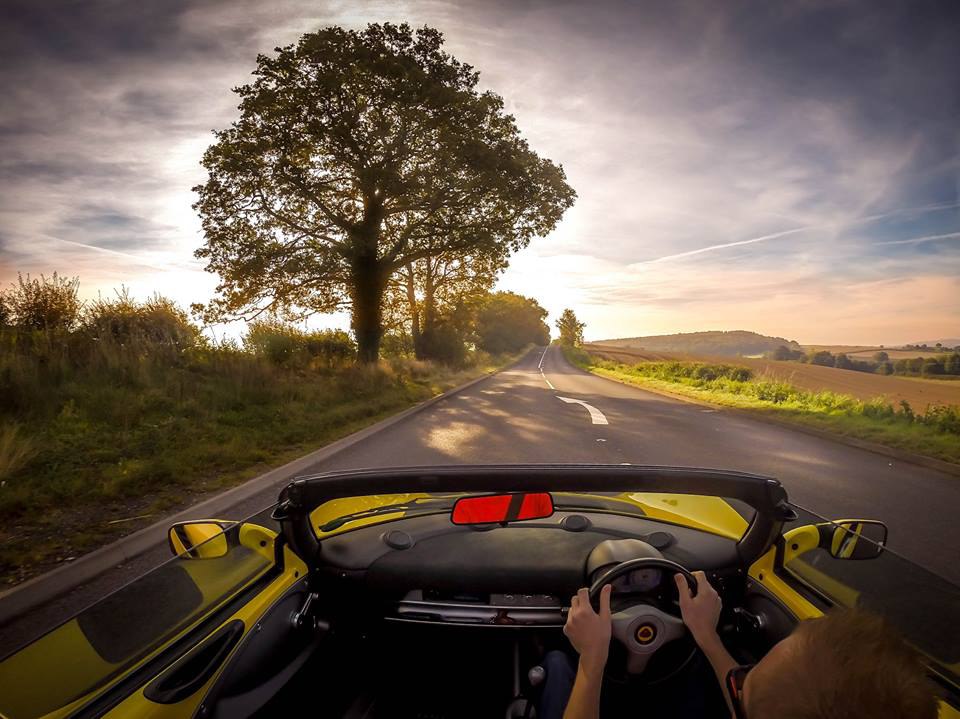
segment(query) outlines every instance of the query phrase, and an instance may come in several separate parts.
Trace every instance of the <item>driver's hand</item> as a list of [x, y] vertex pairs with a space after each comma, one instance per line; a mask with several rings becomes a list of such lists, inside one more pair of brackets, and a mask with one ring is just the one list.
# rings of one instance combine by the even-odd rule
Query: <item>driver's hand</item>
[[581, 666], [588, 670], [602, 672], [607, 660], [611, 635], [611, 616], [610, 605], [611, 585], [605, 585], [600, 593], [600, 613], [595, 612], [591, 606], [588, 588], [581, 588], [571, 600], [571, 605], [563, 631], [580, 655]]
[[698, 644], [702, 647], [717, 636], [716, 630], [722, 606], [721, 599], [716, 591], [708, 581], [703, 571], [692, 572], [697, 581], [697, 596], [691, 596], [691, 590], [685, 577], [681, 574], [675, 574], [674, 578], [678, 588], [679, 600], [682, 617], [684, 622]]

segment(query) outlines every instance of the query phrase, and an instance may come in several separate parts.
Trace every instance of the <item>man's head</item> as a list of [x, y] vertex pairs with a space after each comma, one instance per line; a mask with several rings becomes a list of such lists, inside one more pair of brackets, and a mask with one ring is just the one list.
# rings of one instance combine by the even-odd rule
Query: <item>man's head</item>
[[937, 719], [937, 706], [933, 691], [918, 656], [889, 625], [878, 616], [857, 610], [840, 610], [818, 619], [802, 622], [792, 635], [775, 646], [747, 676], [744, 686], [744, 705], [748, 719], [853, 719], [883, 717], [887, 719]]

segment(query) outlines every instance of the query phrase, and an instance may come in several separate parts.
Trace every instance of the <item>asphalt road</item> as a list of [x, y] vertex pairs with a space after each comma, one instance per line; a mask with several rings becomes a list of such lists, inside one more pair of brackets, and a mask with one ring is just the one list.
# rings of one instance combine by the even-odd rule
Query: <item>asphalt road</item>
[[[676, 465], [742, 470], [777, 477], [785, 486], [792, 501], [825, 517], [882, 518], [890, 527], [889, 547], [960, 586], [960, 569], [956, 549], [960, 544], [960, 478], [776, 425], [658, 395], [588, 374], [568, 364], [557, 347], [530, 353], [516, 365], [414, 415], [312, 467], [309, 473], [349, 468], [470, 463], [556, 462]], [[0, 628], [0, 645], [16, 646], [166, 559], [166, 548], [158, 548]], [[228, 518], [248, 518], [272, 504], [280, 490], [278, 485], [235, 507]]]

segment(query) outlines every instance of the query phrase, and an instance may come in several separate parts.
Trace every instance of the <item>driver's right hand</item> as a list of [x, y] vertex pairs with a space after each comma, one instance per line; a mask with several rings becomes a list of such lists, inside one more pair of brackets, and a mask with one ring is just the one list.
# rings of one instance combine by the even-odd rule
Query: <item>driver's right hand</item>
[[677, 585], [682, 619], [695, 640], [701, 647], [715, 637], [722, 606], [721, 598], [709, 582], [703, 571], [697, 571], [692, 573], [697, 582], [697, 596], [691, 596], [691, 591], [686, 579], [682, 574], [675, 574], [674, 578]]

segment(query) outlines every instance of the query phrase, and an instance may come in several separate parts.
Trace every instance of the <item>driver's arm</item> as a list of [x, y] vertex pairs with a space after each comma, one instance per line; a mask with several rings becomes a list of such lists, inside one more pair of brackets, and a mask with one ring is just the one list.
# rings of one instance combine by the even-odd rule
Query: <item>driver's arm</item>
[[698, 589], [696, 596], [692, 597], [686, 578], [679, 573], [674, 576], [678, 589], [680, 606], [683, 620], [695, 640], [708, 659], [713, 669], [732, 716], [733, 708], [724, 684], [728, 673], [737, 663], [726, 650], [716, 630], [722, 606], [721, 599], [716, 591], [708, 581], [703, 571], [698, 571], [693, 573], [697, 581]]
[[599, 614], [594, 611], [590, 603], [588, 590], [582, 587], [572, 599], [564, 632], [580, 656], [574, 686], [562, 719], [598, 719], [603, 674], [608, 654], [611, 634], [610, 596], [612, 589], [610, 584], [601, 590]]

